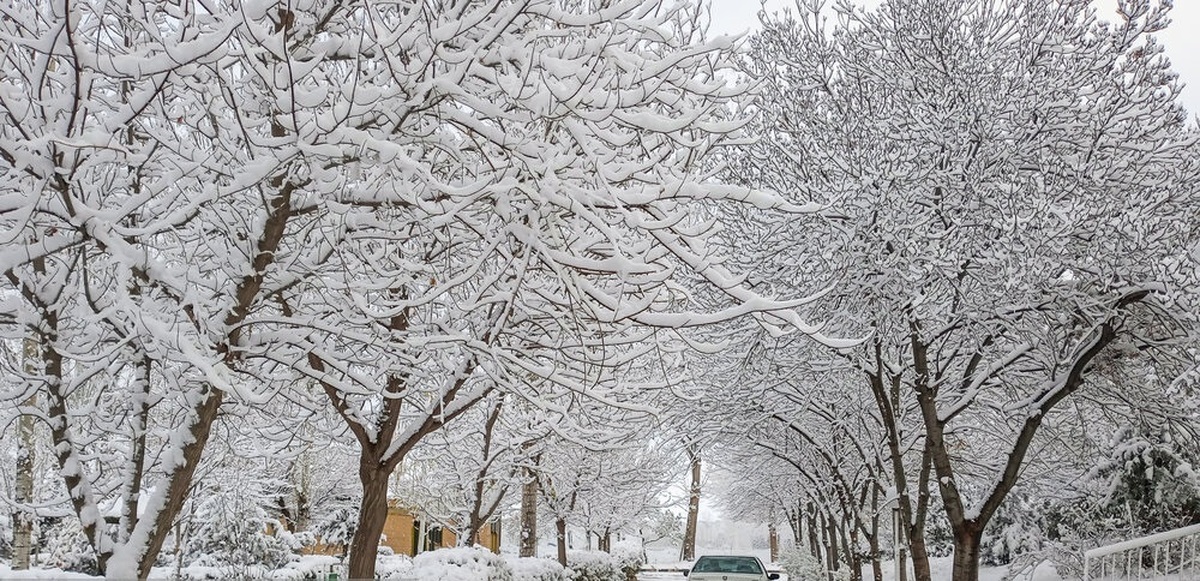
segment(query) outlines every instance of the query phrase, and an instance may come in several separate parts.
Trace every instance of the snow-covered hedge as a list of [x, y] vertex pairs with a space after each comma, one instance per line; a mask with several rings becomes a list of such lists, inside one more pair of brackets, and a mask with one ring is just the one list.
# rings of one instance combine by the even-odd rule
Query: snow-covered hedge
[[568, 567], [572, 572], [571, 581], [626, 581], [625, 575], [616, 557], [612, 554], [600, 551], [574, 551], [568, 553]]
[[416, 580], [425, 581], [513, 581], [513, 571], [503, 558], [481, 547], [456, 547], [439, 549], [421, 554], [413, 559], [413, 568], [409, 577]]
[[305, 555], [279, 569], [273, 571], [265, 578], [275, 581], [308, 581], [327, 578], [329, 573], [335, 571], [340, 571], [342, 567], [341, 561], [336, 557], [324, 555]]
[[[829, 573], [821, 563], [805, 549], [794, 548], [784, 550], [780, 557], [780, 565], [786, 574], [789, 581], [828, 581]], [[844, 568], [832, 574], [835, 581], [849, 578], [849, 572]]]
[[513, 581], [571, 581], [570, 572], [553, 559], [533, 557], [524, 557], [522, 558], [509, 558], [508, 562], [513, 572]]
[[640, 541], [618, 541], [612, 545], [611, 551], [620, 569], [624, 574], [626, 581], [636, 581], [637, 574], [641, 567], [645, 562], [645, 551]]
[[376, 576], [377, 581], [401, 581], [413, 578], [415, 566], [414, 559], [406, 555], [397, 555], [393, 553], [389, 555], [378, 555], [376, 561]]

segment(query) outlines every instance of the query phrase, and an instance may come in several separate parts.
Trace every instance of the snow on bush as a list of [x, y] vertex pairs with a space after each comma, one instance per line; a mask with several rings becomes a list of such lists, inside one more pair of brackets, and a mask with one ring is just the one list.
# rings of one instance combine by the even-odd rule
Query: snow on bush
[[11, 516], [7, 511], [0, 511], [0, 560], [6, 560], [11, 558], [11, 540], [13, 537], [13, 524]]
[[568, 567], [572, 572], [571, 581], [627, 581], [617, 559], [612, 554], [600, 551], [575, 551], [568, 553]]
[[513, 581], [571, 581], [569, 570], [565, 569], [555, 560], [546, 558], [530, 557], [510, 558], [508, 562], [513, 572]]
[[456, 547], [439, 549], [433, 551], [422, 553], [413, 559], [413, 567], [409, 577], [422, 581], [513, 581], [513, 572], [504, 559], [482, 547]]
[[627, 540], [614, 543], [611, 548], [611, 553], [616, 560], [619, 568], [624, 573], [626, 581], [636, 581], [637, 574], [641, 567], [645, 562], [645, 551], [640, 541]]
[[274, 581], [298, 581], [321, 580], [327, 579], [330, 572], [340, 571], [342, 566], [340, 560], [336, 557], [324, 555], [307, 555], [301, 557], [296, 561], [286, 564], [283, 568], [273, 571], [265, 578]]
[[410, 557], [406, 555], [397, 555], [393, 553], [389, 555], [379, 555], [376, 559], [376, 563], [375, 576], [378, 581], [394, 581], [405, 580], [413, 578], [414, 560]]
[[56, 518], [55, 523], [45, 529], [42, 552], [48, 563], [55, 568], [65, 571], [96, 575], [100, 573], [95, 554], [86, 537], [78, 519], [73, 517]]
[[[821, 563], [806, 550], [798, 548], [784, 549], [780, 557], [780, 565], [786, 574], [789, 581], [828, 581], [829, 573]], [[849, 579], [849, 572], [845, 568], [833, 573], [833, 580]]]

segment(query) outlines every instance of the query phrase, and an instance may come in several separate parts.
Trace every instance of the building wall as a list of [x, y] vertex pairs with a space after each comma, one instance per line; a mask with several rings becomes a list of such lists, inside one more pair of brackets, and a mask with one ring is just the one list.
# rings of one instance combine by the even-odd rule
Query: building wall
[[389, 507], [387, 519], [385, 523], [383, 533], [386, 538], [381, 541], [381, 545], [389, 546], [396, 554], [403, 554], [412, 556], [414, 543], [414, 516], [406, 510], [396, 507]]
[[487, 548], [493, 552], [499, 554], [501, 538], [500, 533], [500, 526], [498, 522], [489, 522], [484, 525], [480, 532], [479, 539], [479, 544]]
[[[414, 556], [417, 533], [416, 529], [417, 521], [413, 514], [406, 509], [396, 506], [390, 506], [383, 530], [384, 537], [379, 544], [389, 547], [396, 554]], [[492, 523], [486, 523], [480, 532], [479, 544], [495, 553], [499, 553], [500, 541], [498, 527]], [[305, 548], [301, 553], [308, 554], [340, 554], [344, 548], [337, 546], [325, 545], [319, 542], [315, 545]], [[450, 529], [443, 529], [439, 548], [457, 546], [457, 537]]]

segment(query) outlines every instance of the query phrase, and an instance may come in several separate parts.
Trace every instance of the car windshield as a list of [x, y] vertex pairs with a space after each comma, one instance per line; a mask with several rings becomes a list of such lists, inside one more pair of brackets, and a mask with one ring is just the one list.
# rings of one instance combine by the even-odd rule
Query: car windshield
[[707, 556], [700, 559], [694, 564], [693, 572], [716, 573], [737, 573], [758, 574], [762, 573], [761, 567], [755, 558], [751, 557], [711, 557]]

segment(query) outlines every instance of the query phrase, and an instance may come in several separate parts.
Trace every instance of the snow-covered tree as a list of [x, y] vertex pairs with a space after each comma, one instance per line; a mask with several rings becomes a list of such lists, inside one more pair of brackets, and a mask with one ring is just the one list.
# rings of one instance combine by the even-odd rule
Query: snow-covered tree
[[[722, 200], [790, 212], [806, 210], [754, 191], [713, 185], [699, 161], [744, 125], [735, 101], [744, 91], [721, 75], [729, 64], [729, 40], [700, 43], [698, 11], [658, 2], [604, 4], [543, 0], [531, 3], [459, 1], [405, 8], [350, 2], [331, 10], [300, 8], [286, 19], [298, 40], [353, 42], [357, 56], [351, 64], [333, 52], [304, 56], [307, 75], [345, 74], [363, 86], [361, 103], [349, 88], [338, 131], [321, 133], [322, 146], [306, 154], [332, 156], [319, 168], [305, 165], [305, 178], [338, 189], [338, 227], [319, 236], [314, 228], [305, 240], [325, 241], [308, 264], [324, 274], [277, 288], [280, 320], [259, 319], [253, 341], [290, 340], [286, 349], [247, 347], [246, 354], [270, 368], [286, 365], [317, 380], [359, 444], [363, 500], [350, 557], [350, 575], [370, 578], [385, 514], [388, 478], [417, 444], [497, 391], [553, 406], [557, 396], [540, 393], [541, 386], [622, 407], [631, 388], [609, 380], [610, 371], [640, 352], [619, 350], [649, 337], [646, 327], [677, 329], [755, 313], [781, 327], [815, 333], [791, 308], [802, 302], [760, 296], [740, 284], [703, 243], [714, 225], [688, 215], [693, 199]], [[719, 290], [724, 302], [680, 309], [674, 298], [688, 290], [673, 281], [676, 271], [689, 271], [698, 283]], [[354, 148], [324, 144], [353, 137]]]
[[[25, 391], [13, 395], [16, 402], [37, 401], [36, 409], [26, 410], [46, 422], [67, 496], [102, 571], [121, 577], [145, 576], [181, 506], [219, 406], [225, 380], [211, 366], [228, 347], [243, 313], [228, 316], [226, 332], [200, 332], [213, 315], [197, 305], [233, 312], [221, 296], [251, 300], [250, 285], [213, 285], [218, 297], [197, 292], [191, 281], [212, 279], [204, 260], [189, 264], [177, 241], [197, 242], [212, 239], [199, 217], [206, 202], [246, 188], [252, 181], [216, 180], [214, 167], [237, 172], [238, 164], [225, 167], [219, 152], [209, 149], [188, 159], [204, 136], [185, 130], [179, 105], [187, 100], [176, 89], [186, 79], [198, 80], [194, 68], [230, 52], [226, 41], [242, 19], [189, 10], [185, 7], [99, 2], [62, 3], [28, 2], [5, 7], [0, 25], [6, 40], [0, 138], [4, 207], [6, 303], [11, 320], [8, 337], [33, 340], [33, 367], [8, 366]], [[166, 449], [147, 460], [152, 414], [160, 421]], [[154, 473], [156, 495], [139, 519], [136, 507], [145, 479]], [[116, 527], [105, 523], [104, 506], [119, 505]], [[215, 86], [194, 101], [210, 103]]]
[[[859, 348], [841, 351], [879, 396], [883, 422], [899, 421], [912, 408], [941, 503], [954, 532], [956, 581], [977, 578], [980, 536], [1022, 473], [1032, 443], [1062, 401], [1088, 388], [1089, 370], [1116, 349], [1134, 354], [1171, 350], [1195, 327], [1196, 259], [1196, 141], [1176, 100], [1179, 85], [1153, 35], [1167, 24], [1168, 3], [1122, 1], [1112, 18], [1102, 19], [1090, 2], [892, 0], [871, 11], [838, 5], [831, 27], [820, 2], [802, 2], [800, 12], [767, 17], [763, 31], [752, 39], [746, 71], [761, 81], [762, 137], [734, 167], [744, 182], [827, 204], [820, 225], [772, 224], [794, 238], [796, 251], [764, 257], [759, 275], [790, 271], [797, 280], [827, 281], [837, 289], [821, 301], [842, 335], [870, 337]], [[903, 450], [912, 439], [889, 428], [892, 450]]]

